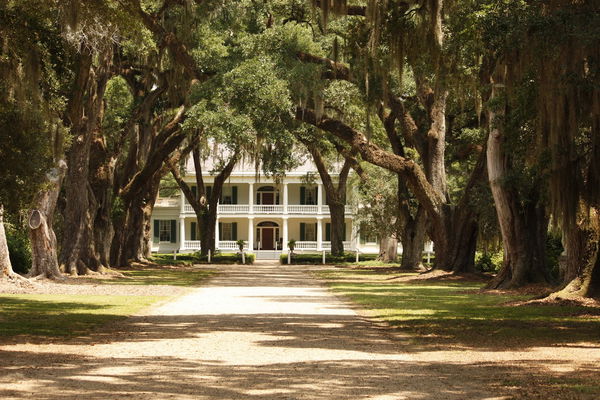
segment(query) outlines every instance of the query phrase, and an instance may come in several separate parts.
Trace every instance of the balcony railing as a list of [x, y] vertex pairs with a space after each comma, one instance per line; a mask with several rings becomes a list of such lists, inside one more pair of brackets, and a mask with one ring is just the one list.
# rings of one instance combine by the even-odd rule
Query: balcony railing
[[[323, 250], [330, 250], [331, 248], [331, 242], [329, 241], [324, 241], [323, 240], [322, 245]], [[352, 245], [352, 242], [350, 241], [343, 241], [343, 245], [345, 250], [347, 250], [351, 249]]]
[[185, 240], [184, 243], [184, 247], [182, 247], [186, 250], [200, 250], [201, 248], [201, 242], [198, 240]]
[[[251, 213], [262, 214], [284, 214], [284, 205], [259, 205], [237, 204], [219, 204], [218, 209], [218, 214], [247, 214]], [[310, 215], [319, 214], [319, 205], [288, 205], [287, 210], [288, 214], [297, 215]], [[169, 202], [157, 203], [157, 206], [162, 207], [178, 207], [178, 200], [174, 200], [175, 203]], [[186, 202], [184, 205], [184, 213], [193, 215], [194, 211], [191, 205]], [[353, 214], [353, 206], [349, 205], [345, 205], [345, 214]], [[321, 205], [321, 214], [329, 214], [329, 207], [326, 205]]]
[[[218, 249], [223, 250], [239, 250], [239, 245], [238, 247], [237, 241], [219, 241], [218, 244]], [[244, 243], [244, 247], [247, 251], [248, 242], [246, 240]]]
[[304, 250], [316, 250], [317, 248], [317, 242], [315, 241], [296, 241], [295, 245], [295, 249]]
[[318, 206], [316, 205], [288, 205], [288, 213], [291, 214], [317, 214], [318, 212]]
[[158, 198], [156, 201], [155, 206], [160, 207], [179, 207], [180, 201], [178, 198]]
[[283, 212], [283, 205], [254, 205], [253, 208], [254, 213], [261, 214], [282, 214]]
[[247, 205], [241, 204], [225, 204], [221, 205], [221, 203], [218, 207], [218, 213], [223, 214], [245, 214], [249, 213], [250, 206], [246, 204]]

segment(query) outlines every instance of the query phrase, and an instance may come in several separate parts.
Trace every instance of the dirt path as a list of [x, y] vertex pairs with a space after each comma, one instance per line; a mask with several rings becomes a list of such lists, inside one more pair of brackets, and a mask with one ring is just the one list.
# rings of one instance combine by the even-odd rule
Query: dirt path
[[0, 398], [73, 399], [318, 399], [391, 399], [499, 399], [487, 380], [457, 362], [433, 363], [415, 358], [414, 352], [403, 351], [409, 344], [388, 335], [387, 331], [364, 319], [322, 287], [300, 267], [284, 267], [266, 263], [250, 267], [240, 266], [219, 266], [223, 273], [204, 286], [172, 302], [87, 337], [51, 344], [17, 343], [0, 347]]

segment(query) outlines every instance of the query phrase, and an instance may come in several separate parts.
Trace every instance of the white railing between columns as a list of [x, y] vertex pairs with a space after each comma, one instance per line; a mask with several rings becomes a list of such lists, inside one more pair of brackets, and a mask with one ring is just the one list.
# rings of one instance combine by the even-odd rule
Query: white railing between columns
[[184, 243], [183, 249], [181, 250], [200, 250], [201, 248], [201, 242], [198, 240], [185, 240]]
[[316, 250], [317, 248], [317, 242], [315, 241], [296, 241], [295, 244], [295, 248], [301, 250]]
[[[218, 249], [223, 250], [238, 250], [239, 248], [237, 241], [219, 241], [218, 244]], [[248, 242], [244, 240], [244, 248], [247, 252], [248, 248]]]
[[283, 205], [254, 205], [253, 207], [254, 213], [259, 214], [282, 214], [283, 212]]
[[218, 205], [218, 213], [223, 214], [245, 214], [249, 213], [249, 210], [250, 206], [246, 204], [225, 204], [221, 205], [222, 204]]
[[288, 205], [288, 213], [291, 214], [316, 214], [318, 211], [318, 206], [316, 205]]
[[[344, 250], [353, 250], [352, 242], [350, 241], [343, 241]], [[322, 248], [325, 250], [330, 250], [331, 248], [331, 242], [329, 241], [323, 241], [322, 244]]]

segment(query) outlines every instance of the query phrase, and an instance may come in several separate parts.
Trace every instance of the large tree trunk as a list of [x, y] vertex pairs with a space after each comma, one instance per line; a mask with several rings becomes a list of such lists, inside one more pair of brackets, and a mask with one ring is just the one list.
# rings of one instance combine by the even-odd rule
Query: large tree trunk
[[108, 76], [108, 74], [103, 71], [110, 59], [103, 60], [105, 65], [95, 69], [91, 67], [91, 55], [86, 53], [82, 55], [79, 74], [86, 77], [86, 83], [82, 82], [76, 86], [80, 90], [86, 90], [87, 97], [83, 100], [84, 104], [72, 104], [71, 121], [74, 140], [69, 150], [68, 157], [69, 168], [65, 181], [66, 195], [66, 206], [64, 212], [64, 229], [60, 259], [60, 264], [64, 271], [73, 275], [85, 274], [92, 270], [98, 271], [102, 267], [97, 255], [94, 245], [94, 220], [97, 208], [97, 204], [90, 181], [90, 155], [93, 138], [97, 127]]
[[[505, 152], [505, 137], [503, 127], [503, 111], [488, 110], [490, 129], [487, 146], [487, 159], [488, 175], [502, 237], [504, 250], [504, 258], [503, 267], [496, 277], [488, 286], [492, 288], [512, 288], [535, 282], [547, 282], [545, 250], [548, 220], [545, 214], [545, 209], [538, 201], [539, 194], [533, 193], [526, 202], [520, 201], [519, 194], [514, 190], [506, 187], [505, 181], [510, 169], [510, 155]], [[498, 87], [494, 85], [492, 91], [492, 99], [497, 96]], [[501, 74], [494, 75], [502, 79]]]
[[37, 208], [30, 213], [29, 223], [30, 229], [30, 236], [32, 251], [32, 267], [28, 276], [42, 276], [48, 278], [54, 279], [62, 277], [58, 264], [57, 250], [57, 240], [53, 228], [53, 219], [62, 181], [66, 172], [66, 164], [63, 160], [59, 160], [57, 167], [48, 174], [48, 187], [39, 194], [36, 200]]
[[408, 220], [404, 225], [402, 232], [401, 242], [402, 244], [402, 254], [401, 267], [402, 269], [411, 270], [417, 269], [422, 266], [422, 257], [425, 241], [427, 226], [427, 217], [425, 212], [422, 207], [419, 207], [415, 217]]
[[397, 257], [397, 253], [398, 239], [391, 237], [384, 237], [380, 239], [379, 248], [379, 254], [378, 259], [383, 262], [390, 263], [395, 262]]
[[0, 203], [0, 279], [15, 279], [16, 275], [13, 270], [9, 255], [9, 252], [6, 235], [4, 224], [4, 206]]
[[201, 255], [207, 256], [210, 249], [211, 254], [214, 254], [216, 246], [216, 242], [219, 238], [215, 238], [216, 222], [217, 217], [216, 208], [216, 204], [215, 207], [205, 207], [206, 212], [202, 214], [198, 217], [199, 228], [200, 232], [201, 246]]
[[345, 213], [345, 204], [336, 202], [330, 202], [329, 206], [330, 214], [330, 224], [331, 246], [331, 251], [332, 255], [338, 256], [344, 254], [344, 247], [343, 243], [344, 239]]

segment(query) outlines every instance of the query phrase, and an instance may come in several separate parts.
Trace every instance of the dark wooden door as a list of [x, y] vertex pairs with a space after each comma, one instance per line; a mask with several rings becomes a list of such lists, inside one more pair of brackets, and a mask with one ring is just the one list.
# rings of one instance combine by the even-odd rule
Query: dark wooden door
[[262, 196], [262, 204], [267, 205], [273, 205], [274, 203], [274, 193], [263, 193]]
[[274, 228], [263, 228], [262, 230], [261, 245], [263, 250], [274, 250]]

